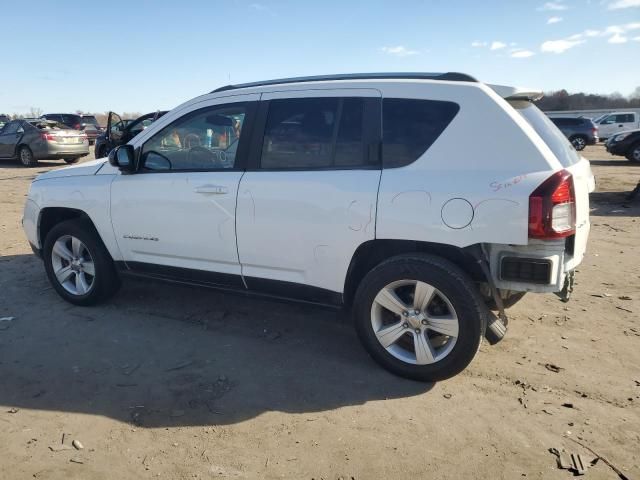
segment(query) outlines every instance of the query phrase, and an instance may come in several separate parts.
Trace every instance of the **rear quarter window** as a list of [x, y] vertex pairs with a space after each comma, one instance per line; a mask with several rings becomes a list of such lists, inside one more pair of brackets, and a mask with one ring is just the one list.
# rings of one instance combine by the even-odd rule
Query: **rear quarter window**
[[551, 120], [536, 106], [531, 102], [527, 100], [509, 100], [509, 104], [526, 120], [546, 144], [564, 167], [567, 167], [580, 161], [580, 156], [565, 136]]
[[395, 168], [409, 165], [423, 155], [448, 126], [459, 111], [460, 107], [456, 103], [444, 101], [388, 98], [383, 100], [383, 139], [382, 146], [384, 168]]

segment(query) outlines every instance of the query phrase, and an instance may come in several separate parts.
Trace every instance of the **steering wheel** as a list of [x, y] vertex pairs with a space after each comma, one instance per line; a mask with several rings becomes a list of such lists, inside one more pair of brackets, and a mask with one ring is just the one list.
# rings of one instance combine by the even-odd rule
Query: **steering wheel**
[[188, 150], [187, 157], [187, 162], [190, 163], [192, 159], [192, 154], [200, 154], [204, 153], [214, 165], [216, 169], [217, 168], [223, 168], [222, 160], [219, 155], [216, 155], [217, 152], [208, 149], [200, 146], [196, 146]]

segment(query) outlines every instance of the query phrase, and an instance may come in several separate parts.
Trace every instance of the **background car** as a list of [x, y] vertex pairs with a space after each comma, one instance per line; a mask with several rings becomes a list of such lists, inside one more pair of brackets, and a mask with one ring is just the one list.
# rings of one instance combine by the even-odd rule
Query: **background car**
[[605, 116], [600, 117], [597, 121], [598, 126], [602, 140], [605, 140], [619, 133], [640, 128], [640, 115], [636, 112], [613, 112]]
[[75, 163], [82, 157], [88, 155], [89, 151], [86, 133], [69, 128], [64, 125], [54, 121], [39, 119], [29, 121], [22, 119], [8, 122], [0, 129], [0, 159], [19, 159], [22, 164], [27, 167], [35, 167], [40, 159], [63, 159], [67, 164]]
[[632, 131], [622, 132], [609, 138], [605, 145], [607, 151], [613, 155], [624, 156], [631, 161], [636, 162], [640, 162], [640, 130], [630, 130]]
[[167, 111], [158, 111], [141, 116], [134, 120], [128, 119], [122, 120], [119, 115], [113, 112], [109, 112], [107, 129], [102, 134], [97, 137], [95, 145], [95, 158], [101, 158], [106, 157], [111, 150], [117, 146], [128, 143], [135, 136], [150, 125], [156, 120], [164, 115]]
[[588, 145], [595, 145], [598, 141], [598, 128], [590, 118], [576, 117], [551, 117], [550, 119], [562, 132], [569, 140], [577, 151], [583, 150]]
[[[81, 119], [82, 121], [81, 125], [83, 129], [87, 134], [90, 144], [94, 144], [96, 139], [100, 134], [104, 132], [104, 128], [100, 125], [98, 121], [94, 115], [81, 115]], [[95, 137], [93, 134], [93, 130], [95, 127]]]
[[9, 122], [11, 119], [12, 118], [8, 115], [4, 114], [0, 114], [0, 125]]
[[[52, 114], [45, 114], [41, 116], [41, 118], [54, 121], [65, 125], [76, 130], [84, 131], [86, 134], [90, 144], [93, 144], [99, 133], [96, 127], [93, 123], [87, 123], [81, 115], [75, 114], [54, 113]], [[95, 117], [91, 117], [95, 120]]]

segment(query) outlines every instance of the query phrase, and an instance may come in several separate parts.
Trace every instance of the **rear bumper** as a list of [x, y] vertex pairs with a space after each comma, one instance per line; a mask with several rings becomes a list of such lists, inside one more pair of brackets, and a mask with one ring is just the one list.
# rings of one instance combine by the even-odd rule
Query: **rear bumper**
[[62, 144], [58, 145], [47, 142], [46, 146], [38, 153], [38, 158], [48, 159], [76, 158], [85, 156], [89, 154], [89, 141], [84, 141], [83, 143], [75, 145]]
[[[571, 239], [560, 239], [552, 241], [533, 241], [528, 245], [489, 245], [490, 266], [494, 282], [497, 288], [507, 290], [540, 293], [552, 293], [559, 292], [564, 288], [568, 275], [576, 269], [583, 259], [583, 254], [577, 254], [572, 251]], [[589, 224], [584, 224], [580, 227], [588, 230], [583, 233], [588, 235]]]

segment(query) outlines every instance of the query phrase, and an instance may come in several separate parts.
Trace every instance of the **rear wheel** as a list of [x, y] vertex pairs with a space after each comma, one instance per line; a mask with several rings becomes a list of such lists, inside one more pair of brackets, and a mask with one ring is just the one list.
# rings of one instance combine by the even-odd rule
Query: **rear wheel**
[[78, 162], [79, 161], [79, 157], [74, 157], [76, 158], [65, 158], [64, 161], [68, 164], [74, 164]]
[[37, 166], [38, 162], [35, 158], [31, 149], [27, 146], [24, 145], [19, 148], [18, 156], [23, 166], [28, 167], [33, 167]]
[[354, 319], [357, 332], [366, 350], [381, 366], [400, 376], [421, 381], [437, 381], [451, 377], [462, 371], [473, 359], [479, 347], [486, 325], [486, 308], [475, 285], [462, 270], [448, 261], [436, 256], [415, 254], [395, 257], [379, 265], [366, 275], [356, 293], [354, 304]]
[[627, 155], [628, 160], [635, 162], [640, 162], [640, 143], [637, 143], [631, 148]]
[[46, 272], [53, 287], [62, 298], [71, 303], [85, 306], [97, 304], [112, 296], [117, 290], [120, 284], [118, 276], [112, 259], [90, 222], [79, 220], [69, 220], [61, 223], [52, 228], [47, 235], [44, 243], [43, 254]]
[[583, 150], [586, 146], [587, 142], [585, 137], [581, 136], [575, 136], [570, 139], [570, 141], [576, 150], [579, 151]]

